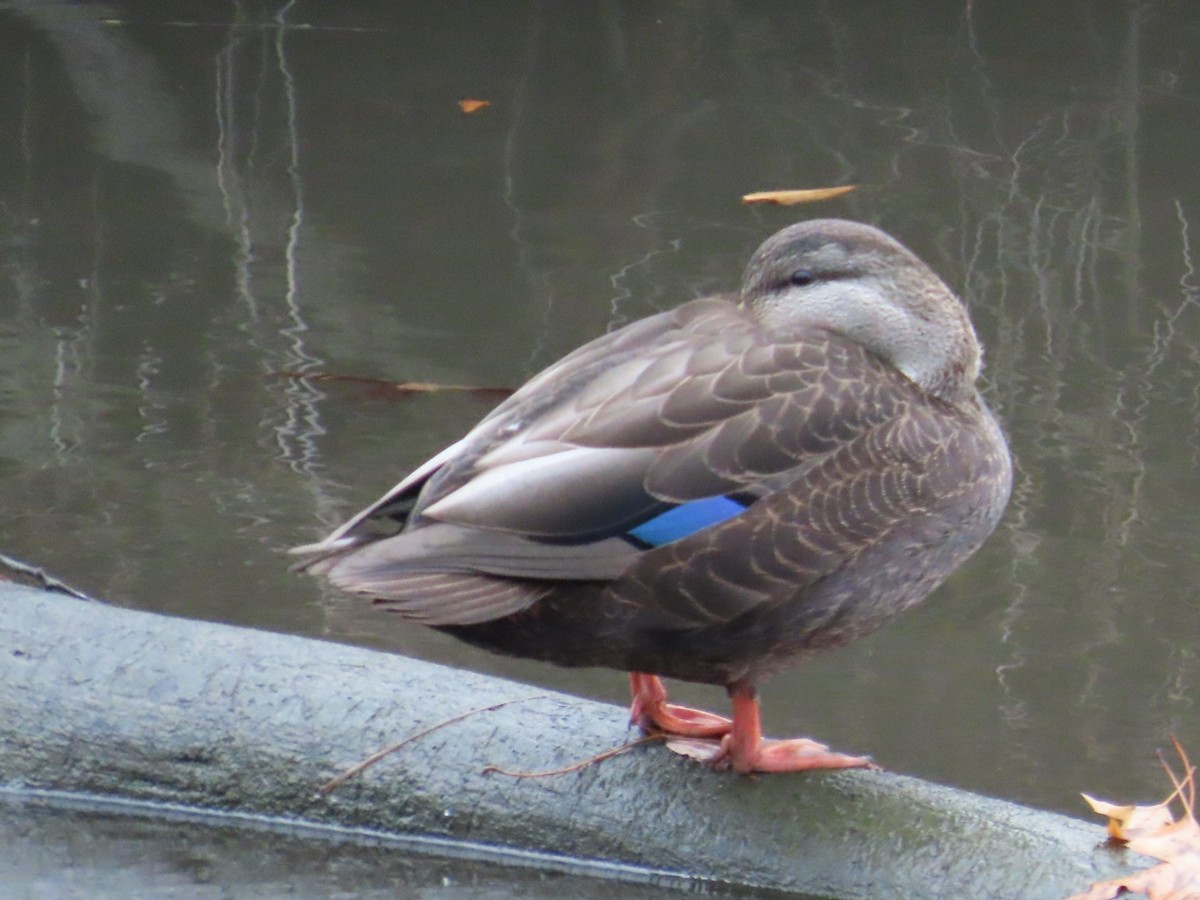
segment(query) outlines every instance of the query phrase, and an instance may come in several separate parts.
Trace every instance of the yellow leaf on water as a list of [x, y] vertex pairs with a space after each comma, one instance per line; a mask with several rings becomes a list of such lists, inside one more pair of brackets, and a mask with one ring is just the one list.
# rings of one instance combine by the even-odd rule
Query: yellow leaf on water
[[458, 101], [458, 104], [463, 113], [470, 114], [491, 106], [490, 101], [470, 98], [463, 98]]
[[832, 187], [822, 188], [766, 191], [747, 194], [742, 197], [742, 203], [747, 204], [757, 204], [794, 205], [831, 199], [848, 193], [856, 189], [857, 185], [843, 185]]

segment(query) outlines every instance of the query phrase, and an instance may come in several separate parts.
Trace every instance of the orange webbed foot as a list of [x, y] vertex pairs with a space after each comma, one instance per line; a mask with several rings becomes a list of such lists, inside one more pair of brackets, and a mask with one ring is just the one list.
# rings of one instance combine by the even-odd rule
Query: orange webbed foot
[[861, 768], [878, 769], [869, 757], [851, 755], [832, 751], [825, 745], [811, 739], [801, 738], [782, 740], [760, 740], [756, 747], [737, 748], [734, 741], [727, 739], [722, 744], [718, 753], [711, 762], [716, 768], [729, 768], [741, 774], [797, 772], [830, 769]]
[[707, 739], [710, 735], [684, 734], [667, 742], [668, 749], [707, 763], [718, 769], [734, 771], [741, 774], [797, 772], [830, 769], [861, 768], [878, 769], [869, 757], [852, 755], [831, 751], [827, 745], [807, 738], [772, 740], [762, 738], [759, 707], [752, 684], [737, 683], [730, 688], [733, 711], [732, 727], [719, 740]]
[[631, 673], [630, 680], [633, 697], [630, 712], [630, 721], [646, 732], [657, 732], [689, 738], [716, 738], [727, 734], [733, 729], [733, 723], [730, 719], [705, 711], [668, 703], [666, 690], [657, 676], [640, 673]]

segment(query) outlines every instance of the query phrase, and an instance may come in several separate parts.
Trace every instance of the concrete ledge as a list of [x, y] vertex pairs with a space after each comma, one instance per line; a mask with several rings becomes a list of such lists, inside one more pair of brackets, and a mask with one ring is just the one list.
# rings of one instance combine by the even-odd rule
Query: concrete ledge
[[[695, 877], [842, 898], [897, 896], [996, 898], [1061, 898], [1137, 865], [1140, 859], [1100, 848], [1102, 827], [888, 773], [850, 772], [751, 779], [716, 773], [652, 745], [573, 774], [537, 780], [481, 774], [485, 764], [532, 771], [564, 766], [625, 741], [625, 710], [407, 658], [328, 643], [127, 610], [0, 582], [0, 787], [62, 791], [333, 825], [568, 857]], [[466, 718], [409, 745], [325, 799], [315, 795], [319, 784], [370, 752], [467, 710], [518, 698], [523, 701]]]

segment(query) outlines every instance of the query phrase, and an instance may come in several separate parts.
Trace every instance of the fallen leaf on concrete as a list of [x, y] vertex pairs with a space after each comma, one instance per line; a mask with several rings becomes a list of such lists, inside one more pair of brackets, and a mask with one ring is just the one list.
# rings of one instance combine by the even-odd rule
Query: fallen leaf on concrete
[[1170, 810], [1170, 801], [1147, 806], [1119, 805], [1098, 799], [1084, 793], [1080, 794], [1096, 813], [1108, 817], [1108, 832], [1113, 840], [1125, 842], [1142, 835], [1152, 834], [1174, 822], [1174, 817]]
[[[1112, 804], [1083, 794], [1085, 799], [1097, 813], [1108, 817], [1108, 831], [1112, 842], [1121, 844], [1136, 852], [1161, 860], [1161, 864], [1127, 876], [1093, 884], [1088, 892], [1075, 895], [1067, 900], [1112, 900], [1125, 893], [1142, 894], [1152, 900], [1200, 900], [1200, 827], [1195, 818], [1195, 770], [1179, 742], [1172, 737], [1173, 744], [1184, 766], [1184, 776], [1180, 779], [1164, 760], [1163, 764], [1174, 787], [1173, 793], [1160, 803], [1146, 806]], [[1182, 815], [1176, 820], [1170, 808], [1175, 801], [1182, 807]]]

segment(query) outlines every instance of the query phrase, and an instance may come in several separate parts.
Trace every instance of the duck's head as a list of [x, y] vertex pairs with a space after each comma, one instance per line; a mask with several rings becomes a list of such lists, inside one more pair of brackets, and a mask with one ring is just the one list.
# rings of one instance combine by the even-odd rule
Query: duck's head
[[779, 231], [761, 245], [747, 265], [739, 298], [767, 329], [786, 331], [800, 325], [819, 325], [853, 338], [883, 358], [928, 392], [952, 401], [970, 395], [981, 366], [981, 349], [962, 303], [937, 275], [911, 251], [879, 229], [851, 221], [828, 219], [803, 222]]

